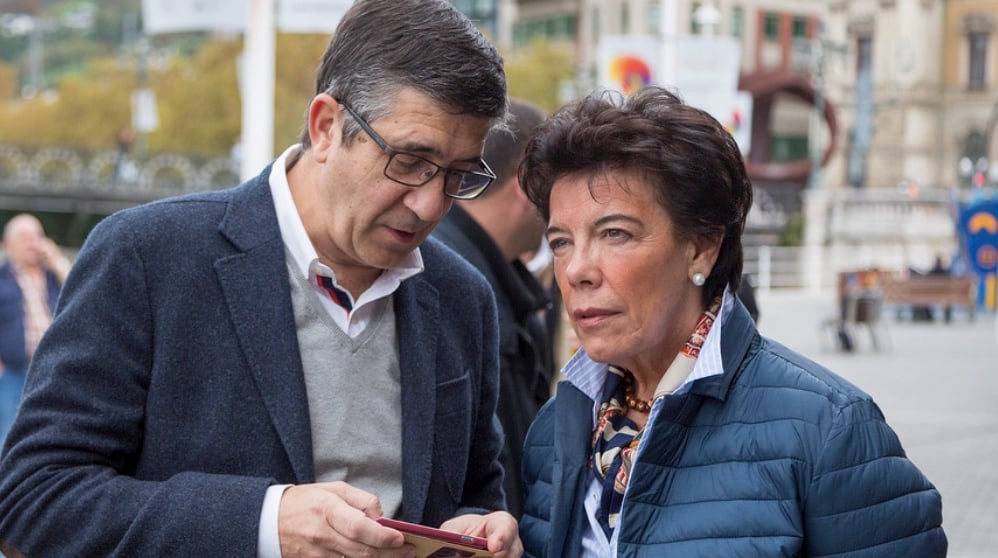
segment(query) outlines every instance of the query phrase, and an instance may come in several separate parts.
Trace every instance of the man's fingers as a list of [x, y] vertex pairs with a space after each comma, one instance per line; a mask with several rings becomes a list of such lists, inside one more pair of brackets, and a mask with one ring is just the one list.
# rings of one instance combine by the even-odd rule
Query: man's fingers
[[374, 518], [381, 517], [383, 514], [379, 499], [374, 495], [368, 492], [352, 486], [343, 482], [335, 482], [331, 483], [327, 483], [328, 489], [339, 496], [350, 506], [355, 509], [362, 511], [367, 517]]

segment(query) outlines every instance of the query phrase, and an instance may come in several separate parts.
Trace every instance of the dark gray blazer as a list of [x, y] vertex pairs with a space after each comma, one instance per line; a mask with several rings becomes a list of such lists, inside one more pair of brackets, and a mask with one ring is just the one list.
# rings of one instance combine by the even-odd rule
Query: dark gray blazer
[[[259, 178], [234, 189], [169, 199], [121, 212], [102, 221], [87, 239], [63, 291], [54, 320], [29, 371], [23, 403], [0, 462], [0, 537], [29, 556], [254, 556], [260, 511], [266, 487], [276, 483], [306, 483], [314, 481], [307, 399], [291, 301], [285, 253], [267, 181], [269, 166]], [[404, 282], [394, 297], [398, 329], [402, 395], [403, 519], [433, 525], [461, 513], [502, 509], [502, 472], [497, 460], [502, 443], [494, 421], [498, 375], [496, 307], [485, 280], [454, 253], [430, 239], [421, 247], [426, 271]]]

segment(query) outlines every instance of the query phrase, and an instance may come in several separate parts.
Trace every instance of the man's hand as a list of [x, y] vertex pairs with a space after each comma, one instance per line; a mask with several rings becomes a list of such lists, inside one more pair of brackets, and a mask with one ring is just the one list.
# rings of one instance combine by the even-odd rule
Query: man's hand
[[332, 482], [293, 486], [284, 491], [279, 508], [278, 527], [282, 557], [287, 558], [310, 557], [358, 557], [411, 558], [415, 555], [412, 546], [404, 546], [404, 537], [399, 532], [380, 525], [373, 519], [382, 516], [382, 509], [376, 496], [342, 482]]
[[443, 523], [440, 528], [468, 535], [482, 537], [488, 539], [488, 550], [494, 553], [496, 558], [519, 558], [523, 552], [523, 547], [518, 535], [518, 525], [516, 519], [509, 513], [502, 511], [498, 511], [485, 515], [468, 514], [453, 518]]
[[60, 284], [64, 283], [70, 269], [71, 265], [69, 261], [63, 254], [55, 242], [48, 238], [43, 238], [40, 245], [41, 255], [41, 263], [44, 268], [52, 272], [56, 277]]

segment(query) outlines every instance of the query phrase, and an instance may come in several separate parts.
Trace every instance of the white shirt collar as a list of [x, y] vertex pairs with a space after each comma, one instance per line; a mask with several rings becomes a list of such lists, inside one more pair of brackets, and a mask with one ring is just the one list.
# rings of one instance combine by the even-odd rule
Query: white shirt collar
[[[673, 393], [684, 393], [694, 381], [705, 378], [724, 374], [721, 350], [721, 332], [726, 317], [733, 305], [733, 297], [726, 287], [723, 296], [722, 303], [714, 324], [708, 333], [693, 369], [689, 375]], [[563, 366], [562, 373], [566, 379], [595, 402], [593, 413], [593, 425], [596, 425], [596, 416], [608, 370], [608, 364], [597, 362], [588, 357], [584, 347], [580, 347], [570, 360]]]
[[[327, 269], [335, 284], [335, 273], [319, 261], [317, 253], [308, 236], [294, 202], [287, 179], [287, 164], [298, 157], [302, 149], [299, 143], [284, 151], [274, 162], [268, 178], [282, 239], [293, 261], [293, 267], [305, 278], [310, 278], [310, 269], [314, 266]], [[404, 280], [422, 272], [424, 268], [420, 250], [416, 248], [396, 266], [385, 270], [359, 298], [353, 302], [353, 310], [349, 312], [337, 305], [326, 295], [319, 296], [323, 305], [341, 328], [352, 336], [360, 333], [372, 319], [376, 309], [371, 303], [393, 294]], [[319, 292], [319, 287], [311, 284]]]
[[[285, 150], [274, 162], [269, 178], [271, 190], [282, 238], [293, 258], [296, 267], [304, 277], [308, 277], [311, 263], [318, 258], [316, 251], [308, 237], [292, 197], [287, 179], [287, 160], [297, 158], [302, 149], [299, 143]], [[417, 274], [423, 271], [424, 267], [420, 252], [418, 248], [411, 253], [396, 267], [388, 270], [400, 280]]]

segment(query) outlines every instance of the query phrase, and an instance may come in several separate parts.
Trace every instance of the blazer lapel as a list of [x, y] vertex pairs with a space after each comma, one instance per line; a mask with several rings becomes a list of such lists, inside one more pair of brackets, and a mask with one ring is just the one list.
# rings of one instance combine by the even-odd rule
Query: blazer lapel
[[307, 397], [297, 339], [285, 253], [267, 181], [269, 166], [255, 183], [239, 188], [233, 198], [219, 228], [221, 233], [231, 240], [240, 252], [216, 260], [215, 266], [243, 354], [259, 386], [265, 407], [284, 446], [298, 483], [314, 482], [314, 470]]
[[395, 296], [395, 305], [401, 376], [403, 481], [403, 512], [405, 520], [420, 521], [426, 505], [433, 464], [434, 422], [436, 383], [436, 369], [439, 323], [438, 291], [418, 276], [403, 282]]

